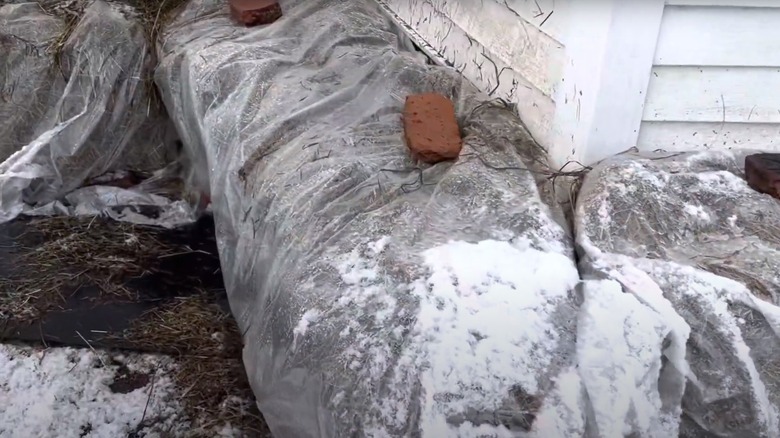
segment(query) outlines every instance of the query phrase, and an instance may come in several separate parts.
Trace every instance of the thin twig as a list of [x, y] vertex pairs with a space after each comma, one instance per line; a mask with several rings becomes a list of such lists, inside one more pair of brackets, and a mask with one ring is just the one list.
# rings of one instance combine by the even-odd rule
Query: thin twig
[[147, 415], [147, 411], [154, 393], [155, 383], [157, 370], [155, 369], [151, 376], [150, 389], [148, 397], [145, 406], [139, 426], [143, 424]]
[[86, 344], [93, 352], [97, 357], [101, 363], [104, 368], [106, 368], [106, 365], [101, 356], [97, 351], [91, 344], [91, 343], [84, 338], [79, 331], [76, 331], [76, 333]]

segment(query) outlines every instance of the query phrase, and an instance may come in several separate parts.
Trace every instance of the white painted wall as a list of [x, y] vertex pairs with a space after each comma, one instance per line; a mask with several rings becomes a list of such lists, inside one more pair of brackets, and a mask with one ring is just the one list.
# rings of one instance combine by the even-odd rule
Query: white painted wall
[[443, 0], [378, 0], [418, 41], [427, 44], [435, 57], [454, 67], [493, 97], [500, 97], [515, 105], [519, 114], [536, 140], [548, 150], [553, 165], [559, 167], [572, 160], [588, 163], [635, 145], [659, 26], [664, 0], [645, 0], [638, 2], [619, 0], [493, 0], [467, 1]]
[[566, 55], [561, 87], [555, 96], [555, 120], [551, 142], [548, 147], [552, 164], [557, 165], [566, 160], [576, 160], [582, 164], [587, 165], [635, 146], [639, 133], [656, 42], [664, 7], [663, 0], [628, 1], [624, 0], [567, 0], [565, 48]]
[[571, 160], [589, 164], [636, 146], [646, 150], [676, 150], [734, 146], [767, 148], [780, 146], [780, 0], [485, 0], [475, 1], [437, 0], [377, 0], [435, 57], [461, 71], [464, 76], [490, 94], [515, 104], [518, 112], [537, 141], [549, 151], [551, 164], [559, 168]]
[[559, 81], [564, 57], [563, 46], [557, 39], [562, 29], [557, 14], [550, 15], [554, 0], [537, 0], [539, 8], [532, 2], [521, 0], [450, 1], [446, 0], [377, 0], [394, 14], [396, 20], [410, 31], [413, 38], [428, 44], [428, 49], [445, 63], [454, 67], [492, 97], [500, 97], [516, 105], [518, 112], [536, 139], [542, 144], [550, 144], [555, 106], [552, 99]]
[[659, 34], [638, 143], [638, 148], [648, 150], [663, 149], [669, 151], [718, 148], [741, 148], [780, 149], [780, 0], [668, 0]]

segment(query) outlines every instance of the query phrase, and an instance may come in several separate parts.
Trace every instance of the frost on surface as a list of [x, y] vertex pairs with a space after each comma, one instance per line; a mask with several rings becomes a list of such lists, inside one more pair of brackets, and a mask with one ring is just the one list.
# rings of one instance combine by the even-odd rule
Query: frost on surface
[[744, 152], [703, 152], [665, 156], [645, 156], [629, 154], [607, 159], [587, 176], [578, 198], [575, 226], [583, 276], [591, 281], [610, 282], [632, 300], [632, 306], [655, 315], [663, 342], [644, 350], [653, 366], [659, 366], [657, 390], [663, 410], [669, 414], [680, 409], [679, 434], [684, 437], [697, 437], [707, 433], [728, 437], [779, 437], [780, 371], [780, 311], [777, 293], [779, 289], [780, 205], [774, 199], [749, 189], [743, 175]]
[[[205, 190], [211, 192], [225, 277], [232, 308], [245, 335], [244, 361], [261, 409], [276, 437], [407, 436], [519, 436], [552, 430], [571, 430], [575, 435], [584, 429], [580, 383], [573, 373], [577, 309], [572, 290], [578, 281], [571, 238], [562, 226], [562, 212], [545, 204], [533, 172], [539, 152], [512, 111], [492, 103], [452, 69], [429, 66], [419, 53], [412, 53], [374, 1], [285, 1], [285, 17], [269, 26], [247, 29], [234, 26], [220, 1], [193, 0], [164, 32], [157, 79]], [[408, 158], [400, 117], [405, 95], [435, 91], [453, 98], [466, 142], [459, 162], [420, 168]]]
[[[569, 328], [568, 321], [558, 319], [568, 312], [568, 295], [579, 279], [572, 260], [563, 254], [541, 251], [531, 248], [528, 242], [520, 239], [514, 243], [503, 241], [483, 241], [476, 244], [453, 242], [428, 250], [424, 253], [425, 265], [431, 270], [427, 280], [418, 282], [414, 291], [420, 302], [410, 348], [422, 362], [421, 386], [425, 396], [422, 407], [423, 429], [432, 436], [453, 436], [452, 423], [460, 423], [461, 432], [480, 425], [480, 421], [469, 417], [476, 415], [489, 425], [493, 416], [505, 415], [506, 435], [513, 436], [508, 430], [530, 429], [550, 380], [560, 371], [559, 364], [562, 344], [566, 349], [571, 339], [560, 332]], [[506, 398], [506, 388], [510, 388], [515, 401], [527, 404], [514, 414]]]

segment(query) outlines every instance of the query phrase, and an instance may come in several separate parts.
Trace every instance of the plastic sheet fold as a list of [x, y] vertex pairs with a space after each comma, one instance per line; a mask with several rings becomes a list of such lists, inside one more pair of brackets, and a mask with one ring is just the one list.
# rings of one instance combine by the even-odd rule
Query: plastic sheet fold
[[[642, 155], [633, 152], [605, 160], [587, 176], [578, 196], [575, 224], [583, 278], [610, 283], [623, 295], [630, 295], [648, 317], [659, 319], [667, 326], [662, 343], [654, 346], [656, 360], [646, 363], [660, 369], [659, 379], [651, 391], [660, 395], [659, 403], [671, 416], [674, 436], [779, 437], [780, 376], [778, 372], [780, 344], [780, 311], [777, 293], [780, 289], [780, 204], [774, 199], [749, 188], [744, 177], [744, 158], [748, 151], [708, 151], [704, 152]], [[628, 342], [641, 336], [640, 328], [625, 329]]]
[[156, 110], [149, 97], [149, 70], [152, 66], [143, 27], [134, 9], [126, 5], [99, 1], [85, 2], [17, 2], [0, 6], [0, 166], [0, 222], [11, 219], [22, 212], [45, 205], [82, 186], [89, 179], [115, 169], [155, 170], [162, 167], [175, 158], [175, 134], [163, 110]]
[[[245, 335], [244, 361], [260, 408], [276, 437], [412, 436], [561, 436], [562, 431], [583, 432], [582, 387], [574, 369], [577, 304], [573, 292], [578, 280], [572, 245], [559, 209], [545, 202], [550, 182], [536, 178], [543, 155], [513, 112], [475, 89], [452, 69], [429, 66], [425, 57], [415, 51], [373, 1], [282, 1], [284, 17], [270, 26], [247, 29], [233, 24], [221, 2], [195, 0], [164, 30], [156, 79], [193, 165], [190, 180], [211, 194], [225, 279], [232, 309]], [[454, 99], [465, 142], [459, 161], [429, 167], [411, 162], [404, 140], [400, 116], [407, 94], [436, 91]]]

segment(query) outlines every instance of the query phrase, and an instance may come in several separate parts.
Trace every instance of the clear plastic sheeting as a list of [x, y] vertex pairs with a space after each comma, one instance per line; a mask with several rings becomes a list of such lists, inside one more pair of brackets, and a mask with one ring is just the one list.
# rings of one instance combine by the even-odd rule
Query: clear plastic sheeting
[[172, 159], [173, 141], [167, 118], [150, 104], [148, 83], [144, 83], [150, 60], [143, 27], [129, 6], [99, 1], [84, 2], [17, 2], [0, 6], [0, 143], [0, 222], [11, 219], [20, 213], [49, 203], [78, 188], [88, 179], [118, 168], [145, 170], [161, 168]]
[[[598, 295], [612, 294], [616, 298], [631, 303], [632, 323], [623, 325], [616, 342], [626, 346], [617, 350], [626, 360], [644, 357], [647, 384], [644, 401], [652, 400], [662, 413], [658, 429], [667, 431], [646, 436], [718, 437], [780, 437], [780, 355], [780, 295], [780, 202], [748, 187], [743, 174], [745, 152], [721, 152], [642, 155], [630, 153], [608, 159], [589, 172], [578, 196], [575, 225], [582, 274], [587, 288], [598, 292], [586, 296], [584, 307]], [[656, 342], [647, 345], [636, 341], [648, 337], [649, 327], [655, 327]], [[603, 370], [604, 375], [626, 376], [626, 369], [614, 368]], [[597, 413], [600, 405], [587, 388]], [[609, 421], [596, 422], [601, 429], [609, 428]], [[632, 405], [641, 413], [641, 404]]]
[[[573, 242], [562, 224], [562, 213], [543, 202], [530, 164], [539, 161], [538, 150], [512, 111], [492, 103], [451, 69], [428, 66], [423, 55], [403, 49], [407, 44], [372, 0], [283, 0], [284, 17], [270, 26], [246, 29], [230, 20], [224, 1], [192, 0], [164, 31], [156, 79], [194, 166], [191, 180], [211, 195], [225, 280], [232, 309], [245, 335], [244, 361], [260, 407], [275, 437], [419, 436], [434, 437], [583, 436], [586, 422], [584, 392], [575, 367], [577, 304], [574, 289], [579, 280], [573, 256]], [[405, 95], [437, 91], [454, 99], [466, 144], [459, 162], [419, 167], [409, 160], [400, 118]]]
[[172, 228], [193, 223], [197, 218], [191, 204], [185, 200], [173, 200], [167, 197], [148, 193], [143, 191], [96, 185], [78, 189], [66, 195], [61, 199], [36, 208], [31, 208], [25, 211], [26, 216], [106, 216], [118, 221]]

